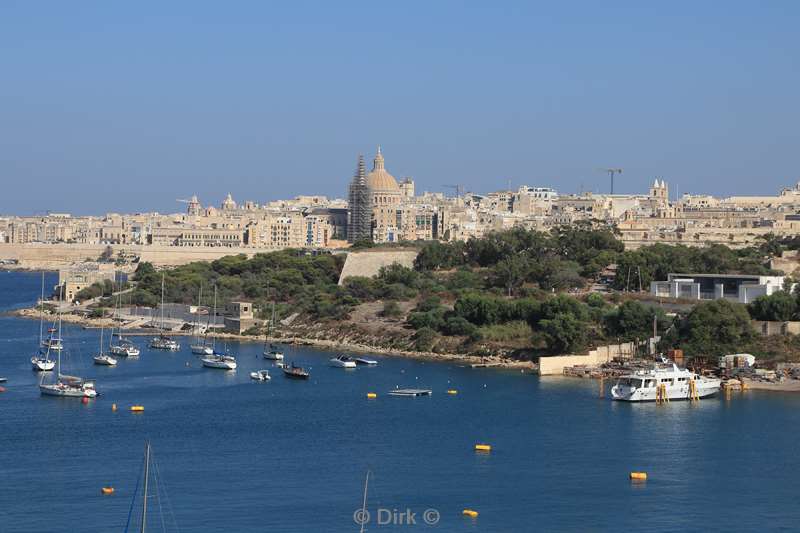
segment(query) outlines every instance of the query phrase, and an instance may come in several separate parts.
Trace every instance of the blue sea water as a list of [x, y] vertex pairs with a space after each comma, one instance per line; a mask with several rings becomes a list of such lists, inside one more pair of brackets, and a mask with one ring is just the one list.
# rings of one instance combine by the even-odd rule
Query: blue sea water
[[[148, 531], [225, 531], [332, 532], [359, 531], [352, 514], [361, 507], [365, 474], [371, 471], [366, 509], [373, 515], [367, 531], [511, 532], [516, 531], [739, 531], [797, 530], [800, 521], [798, 431], [800, 395], [751, 392], [690, 404], [686, 403], [629, 405], [598, 398], [596, 382], [558, 378], [543, 379], [516, 371], [472, 370], [455, 365], [378, 356], [380, 366], [347, 371], [326, 366], [331, 353], [307, 348], [286, 348], [287, 359], [311, 366], [310, 382], [287, 381], [276, 368], [271, 383], [250, 382], [249, 371], [267, 367], [259, 344], [229, 344], [241, 367], [234, 373], [203, 369], [186, 345], [177, 353], [149, 351], [140, 337], [141, 358], [121, 361], [116, 368], [94, 367], [90, 358], [98, 345], [99, 331], [67, 326], [65, 366], [70, 373], [95, 378], [102, 396], [84, 405], [78, 400], [41, 397], [28, 360], [38, 341], [39, 322], [4, 316], [0, 318], [0, 375], [9, 378], [0, 397], [0, 531], [124, 531], [140, 471], [145, 439], [151, 440], [159, 489], [149, 503]], [[39, 274], [0, 272], [0, 309], [33, 303], [39, 291]], [[432, 388], [432, 397], [396, 398], [385, 394], [396, 386]], [[415, 514], [416, 525], [377, 524], [408, 509]], [[647, 483], [631, 484], [629, 471], [647, 471]], [[478, 442], [492, 444], [491, 454], [476, 454], [472, 448]], [[424, 512], [432, 508], [438, 513], [438, 524], [426, 525]], [[131, 530], [138, 530], [139, 501], [132, 513]], [[476, 520], [461, 515], [465, 507], [479, 511]], [[100, 487], [115, 486], [115, 495], [102, 496]], [[128, 412], [135, 403], [146, 407], [142, 415]], [[366, 392], [377, 392], [378, 399], [367, 400]]]

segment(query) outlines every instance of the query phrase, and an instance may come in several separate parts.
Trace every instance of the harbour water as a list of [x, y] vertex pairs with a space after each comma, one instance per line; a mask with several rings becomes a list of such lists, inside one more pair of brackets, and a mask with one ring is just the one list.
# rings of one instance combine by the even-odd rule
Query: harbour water
[[[371, 472], [366, 506], [373, 516], [368, 531], [680, 531], [794, 530], [800, 522], [798, 431], [800, 395], [751, 392], [689, 404], [624, 404], [598, 398], [597, 382], [560, 378], [543, 379], [516, 371], [474, 370], [454, 365], [378, 356], [379, 366], [350, 371], [328, 367], [329, 352], [286, 346], [286, 358], [312, 367], [309, 382], [286, 380], [276, 368], [271, 383], [251, 382], [248, 372], [271, 365], [260, 357], [262, 345], [232, 343], [227, 347], [238, 355], [239, 369], [232, 373], [202, 368], [184, 337], [179, 353], [147, 350], [145, 338], [137, 338], [143, 354], [137, 359], [121, 360], [116, 368], [92, 366], [100, 331], [69, 326], [65, 334], [67, 371], [95, 379], [102, 396], [83, 405], [79, 400], [41, 397], [29, 361], [38, 340], [39, 322], [4, 316], [0, 318], [0, 375], [9, 378], [0, 402], [0, 529], [5, 532], [56, 531], [123, 531], [142, 462], [145, 438], [151, 440], [162, 497], [151, 500], [151, 530], [184, 531], [232, 531], [329, 532], [359, 531], [352, 514], [361, 507], [365, 474]], [[39, 291], [38, 274], [0, 272], [0, 309], [33, 303]], [[396, 386], [433, 389], [430, 397], [396, 398], [385, 395]], [[415, 514], [416, 525], [376, 524], [407, 509]], [[627, 478], [630, 471], [647, 471], [647, 483], [634, 484]], [[490, 454], [475, 453], [475, 443], [491, 443]], [[480, 512], [477, 518], [461, 516], [466, 507]], [[101, 495], [102, 486], [114, 486], [114, 495]], [[130, 413], [133, 404], [144, 405], [144, 413]], [[439, 517], [435, 526], [423, 521]]]

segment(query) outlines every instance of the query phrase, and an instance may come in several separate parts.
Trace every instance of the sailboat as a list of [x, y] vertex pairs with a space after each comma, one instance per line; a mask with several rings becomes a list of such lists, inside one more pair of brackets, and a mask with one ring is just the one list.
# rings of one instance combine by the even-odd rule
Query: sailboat
[[176, 341], [164, 333], [164, 296], [165, 278], [162, 272], [161, 297], [161, 317], [160, 332], [159, 336], [152, 339], [149, 344], [150, 348], [171, 351], [178, 351], [180, 348], [180, 344]]
[[[138, 529], [140, 533], [146, 533], [148, 521], [148, 508], [149, 500], [156, 499], [156, 511], [160, 516], [161, 531], [165, 531], [168, 524], [171, 529], [179, 530], [169, 499], [166, 493], [164, 484], [159, 482], [161, 475], [157, 464], [153, 458], [150, 441], [145, 441], [143, 472], [140, 470], [140, 476], [137, 480], [124, 531], [128, 532], [132, 524], [133, 512], [137, 497], [140, 493], [139, 486], [142, 480], [140, 523]], [[171, 521], [166, 518], [162, 503], [162, 498], [171, 516]], [[151, 482], [155, 489], [151, 491]]]
[[[98, 394], [94, 387], [94, 382], [79, 377], [66, 375], [61, 373], [61, 361], [62, 353], [58, 350], [56, 365], [56, 379], [51, 383], [45, 383], [44, 374], [39, 385], [40, 391], [42, 395], [66, 397], [82, 397], [95, 398]], [[61, 322], [59, 319], [59, 335], [61, 332]]]
[[[229, 370], [235, 370], [237, 366], [236, 358], [226, 353], [218, 353], [215, 349], [215, 341], [212, 336], [212, 354], [204, 356], [201, 359], [203, 366], [210, 368]], [[214, 292], [214, 317], [216, 317], [217, 290], [215, 285]]]
[[94, 364], [98, 365], [107, 366], [113, 366], [117, 364], [117, 360], [109, 355], [104, 353], [103, 350], [104, 346], [103, 339], [104, 328], [101, 327], [100, 344], [100, 350], [98, 355], [93, 358]]
[[[111, 333], [109, 349], [110, 354], [117, 356], [128, 357], [136, 357], [140, 355], [140, 350], [134, 343], [124, 337], [122, 324], [120, 325], [115, 343], [113, 327]], [[116, 316], [115, 321], [121, 321], [122, 294], [118, 294], [117, 306], [115, 312]]]
[[[195, 337], [193, 342], [190, 347], [193, 354], [200, 355], [213, 355], [214, 351], [212, 347], [207, 345], [206, 341], [206, 337], [205, 333], [202, 339], [200, 337], [200, 330], [199, 321], [197, 317], [199, 313], [202, 301], [202, 284], [199, 289], [197, 313], [195, 313], [194, 332]], [[208, 324], [206, 328], [206, 334], [208, 329]]]
[[[42, 326], [40, 322], [40, 346], [49, 350], [55, 351], [59, 351], [63, 349], [62, 339], [58, 336], [54, 336], [56, 329], [56, 323], [60, 318], [60, 304], [56, 319], [54, 319], [53, 324], [48, 330], [48, 336], [45, 340], [42, 336]], [[42, 272], [42, 280], [41, 299], [42, 305], [44, 300], [44, 272]], [[63, 294], [64, 286], [62, 285], [59, 301], [63, 304]], [[43, 312], [43, 304], [42, 306], [42, 314]]]
[[273, 300], [272, 305], [272, 312], [265, 338], [265, 342], [263, 356], [266, 359], [279, 361], [284, 359], [284, 354], [278, 350], [277, 346], [268, 342], [271, 335], [273, 325], [275, 321], [275, 303]]
[[[44, 272], [42, 272], [41, 297], [39, 302], [40, 310], [40, 324], [39, 347], [39, 353], [31, 358], [33, 370], [40, 371], [53, 371], [56, 362], [49, 359], [50, 347], [50, 343], [48, 342], [44, 351], [43, 352], [43, 347], [45, 347], [43, 335], [44, 321]], [[51, 328], [48, 330], [51, 338], [55, 329]]]

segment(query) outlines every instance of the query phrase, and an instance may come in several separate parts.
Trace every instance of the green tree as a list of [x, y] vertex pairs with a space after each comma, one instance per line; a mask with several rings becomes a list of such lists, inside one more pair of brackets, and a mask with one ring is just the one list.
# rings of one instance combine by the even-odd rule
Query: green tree
[[586, 346], [587, 338], [586, 329], [586, 324], [574, 315], [566, 313], [557, 313], [553, 318], [541, 320], [539, 326], [546, 339], [547, 347], [550, 352], [559, 354], [564, 353], [575, 353], [580, 351]]
[[515, 290], [522, 285], [528, 274], [528, 264], [526, 258], [520, 255], [512, 255], [499, 260], [493, 268], [492, 275], [495, 281], [496, 286], [500, 286], [506, 289], [508, 296], [512, 296]]
[[432, 328], [425, 327], [417, 331], [414, 336], [414, 346], [417, 351], [428, 352], [433, 350], [438, 336], [436, 332]]
[[718, 356], [738, 352], [742, 346], [753, 339], [754, 333], [746, 307], [741, 304], [731, 302], [727, 300], [716, 300], [696, 305], [693, 309], [679, 325], [678, 340], [678, 347], [682, 348], [690, 355]]
[[791, 320], [796, 316], [798, 309], [798, 304], [796, 299], [790, 293], [783, 291], [777, 291], [771, 295], [758, 297], [748, 305], [748, 311], [753, 319], [765, 321], [786, 321]]

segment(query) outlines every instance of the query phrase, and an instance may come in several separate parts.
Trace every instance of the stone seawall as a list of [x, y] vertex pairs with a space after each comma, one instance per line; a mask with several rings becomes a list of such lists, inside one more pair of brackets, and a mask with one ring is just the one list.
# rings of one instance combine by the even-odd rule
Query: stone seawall
[[10, 244], [2, 243], [0, 247], [0, 260], [19, 260], [18, 268], [31, 269], [55, 269], [88, 259], [94, 261], [110, 246], [114, 256], [121, 252], [127, 255], [136, 256], [157, 266], [175, 266], [196, 261], [210, 261], [231, 255], [244, 254], [250, 257], [257, 253], [272, 251], [249, 248], [197, 247], [146, 246], [140, 245], [69, 244], [60, 243], [54, 244], [31, 243], [27, 244]]

